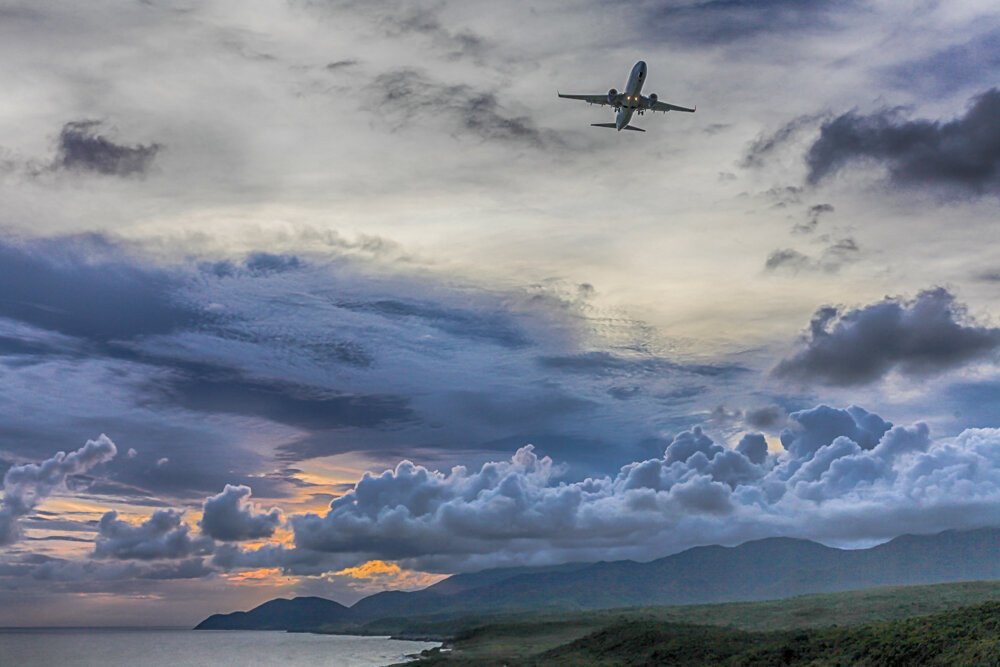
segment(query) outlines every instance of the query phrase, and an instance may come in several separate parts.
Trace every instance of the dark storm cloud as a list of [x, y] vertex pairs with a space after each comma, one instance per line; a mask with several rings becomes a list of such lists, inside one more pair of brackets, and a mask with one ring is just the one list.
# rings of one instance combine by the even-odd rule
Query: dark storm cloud
[[19, 244], [0, 239], [0, 316], [64, 334], [99, 342], [134, 338], [138, 336], [170, 332], [205, 320], [206, 316], [176, 300], [175, 293], [184, 284], [179, 276], [149, 268], [140, 268], [122, 258], [121, 251], [100, 236], [87, 235]]
[[137, 525], [121, 520], [115, 510], [102, 515], [99, 526], [99, 533], [95, 543], [94, 557], [103, 558], [150, 560], [186, 558], [195, 555], [209, 554], [215, 549], [212, 539], [190, 536], [190, 527], [182, 521], [183, 513], [170, 509], [156, 510], [147, 521]]
[[510, 317], [508, 313], [500, 312], [481, 312], [456, 308], [448, 308], [437, 304], [412, 300], [390, 299], [383, 299], [372, 301], [338, 301], [336, 305], [347, 310], [369, 312], [388, 318], [400, 320], [415, 319], [458, 338], [486, 342], [510, 348], [520, 348], [529, 346], [531, 342], [527, 336]]
[[1000, 344], [1000, 329], [979, 326], [967, 316], [965, 308], [944, 288], [923, 291], [912, 301], [888, 298], [879, 303], [845, 312], [829, 306], [818, 310], [813, 320], [803, 349], [778, 364], [771, 372], [779, 378], [841, 386], [861, 385], [877, 381], [895, 369], [905, 374], [917, 377], [930, 375], [991, 355]]
[[885, 79], [889, 84], [908, 91], [915, 91], [928, 96], [943, 97], [956, 92], [967, 86], [975, 86], [991, 82], [995, 71], [1000, 67], [1000, 30], [994, 30], [974, 37], [963, 44], [954, 45], [928, 56], [894, 66], [886, 71]]
[[384, 110], [401, 126], [413, 123], [413, 117], [432, 118], [443, 118], [447, 120], [449, 133], [454, 135], [467, 134], [485, 141], [493, 141], [540, 148], [561, 145], [561, 140], [557, 134], [541, 128], [528, 116], [512, 114], [491, 91], [479, 90], [467, 84], [448, 84], [437, 81], [414, 69], [398, 69], [386, 72], [376, 77], [367, 91], [374, 106]]
[[629, 8], [642, 20], [640, 30], [651, 37], [660, 40], [665, 38], [686, 44], [712, 46], [728, 44], [768, 34], [798, 34], [830, 30], [837, 27], [836, 12], [856, 7], [854, 0], [710, 0], [697, 2], [679, 3], [672, 0], [648, 0]]
[[113, 442], [103, 434], [95, 440], [87, 441], [84, 447], [68, 454], [60, 452], [39, 464], [26, 464], [14, 466], [8, 469], [3, 479], [4, 496], [0, 508], [0, 546], [9, 545], [19, 540], [22, 535], [18, 520], [31, 512], [39, 502], [64, 485], [68, 476], [83, 473], [100, 464], [111, 460], [118, 451]]
[[88, 171], [102, 174], [128, 177], [142, 175], [147, 172], [154, 158], [163, 146], [155, 143], [146, 145], [138, 144], [131, 146], [117, 144], [98, 133], [102, 121], [87, 120], [66, 123], [60, 133], [57, 156], [53, 164], [54, 168]]
[[809, 182], [815, 184], [854, 162], [867, 160], [885, 164], [892, 182], [901, 185], [941, 185], [972, 193], [1000, 192], [1000, 89], [993, 88], [975, 97], [964, 115], [950, 121], [906, 120], [899, 109], [887, 109], [868, 115], [849, 112], [823, 124], [820, 135], [806, 155]]
[[241, 541], [251, 539], [258, 539], [270, 537], [281, 523], [282, 514], [279, 508], [273, 508], [267, 512], [257, 512], [255, 506], [248, 501], [252, 490], [246, 486], [235, 486], [227, 484], [222, 492], [205, 500], [203, 507], [203, 517], [199, 524], [202, 532], [209, 537], [223, 541]]

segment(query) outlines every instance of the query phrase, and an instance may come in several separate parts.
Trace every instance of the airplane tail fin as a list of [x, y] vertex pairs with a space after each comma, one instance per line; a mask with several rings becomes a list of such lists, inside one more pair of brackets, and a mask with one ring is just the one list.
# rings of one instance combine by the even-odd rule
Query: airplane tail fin
[[[599, 127], [604, 127], [616, 129], [617, 127], [615, 123], [595, 123], [590, 126]], [[621, 129], [641, 132], [645, 132], [645, 130], [631, 125], [627, 125]]]

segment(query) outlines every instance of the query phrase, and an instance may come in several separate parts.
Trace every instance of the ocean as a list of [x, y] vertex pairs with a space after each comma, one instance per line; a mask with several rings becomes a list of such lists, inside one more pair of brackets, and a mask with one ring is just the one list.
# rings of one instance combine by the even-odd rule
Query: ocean
[[257, 631], [193, 631], [189, 629], [49, 629], [0, 629], [0, 667], [109, 667], [116, 666], [173, 667], [219, 666], [260, 667], [279, 665], [283, 667], [375, 667], [405, 661], [407, 656], [438, 645], [434, 643], [393, 640], [382, 637], [364, 637]]

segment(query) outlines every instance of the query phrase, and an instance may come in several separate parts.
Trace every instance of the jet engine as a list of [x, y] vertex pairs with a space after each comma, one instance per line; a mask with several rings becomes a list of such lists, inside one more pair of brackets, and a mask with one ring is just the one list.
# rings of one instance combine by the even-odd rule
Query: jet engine
[[615, 104], [618, 96], [618, 93], [616, 89], [613, 88], [608, 91], [607, 99], [609, 104]]
[[659, 97], [655, 93], [651, 93], [648, 97], [648, 105], [650, 109], [654, 108]]

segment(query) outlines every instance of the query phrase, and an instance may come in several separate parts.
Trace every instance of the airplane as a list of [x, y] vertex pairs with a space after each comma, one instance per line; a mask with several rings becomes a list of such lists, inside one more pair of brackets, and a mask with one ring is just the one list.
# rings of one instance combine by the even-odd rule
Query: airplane
[[643, 115], [646, 110], [666, 112], [670, 111], [695, 112], [696, 108], [688, 108], [658, 101], [658, 97], [654, 92], [647, 97], [641, 95], [641, 89], [646, 78], [647, 68], [645, 61], [638, 61], [632, 69], [624, 91], [620, 93], [612, 87], [606, 95], [567, 95], [557, 92], [560, 98], [583, 100], [591, 104], [609, 105], [617, 111], [616, 123], [593, 123], [592, 126], [614, 128], [618, 131], [625, 130], [644, 132], [645, 130], [629, 124], [634, 112]]

